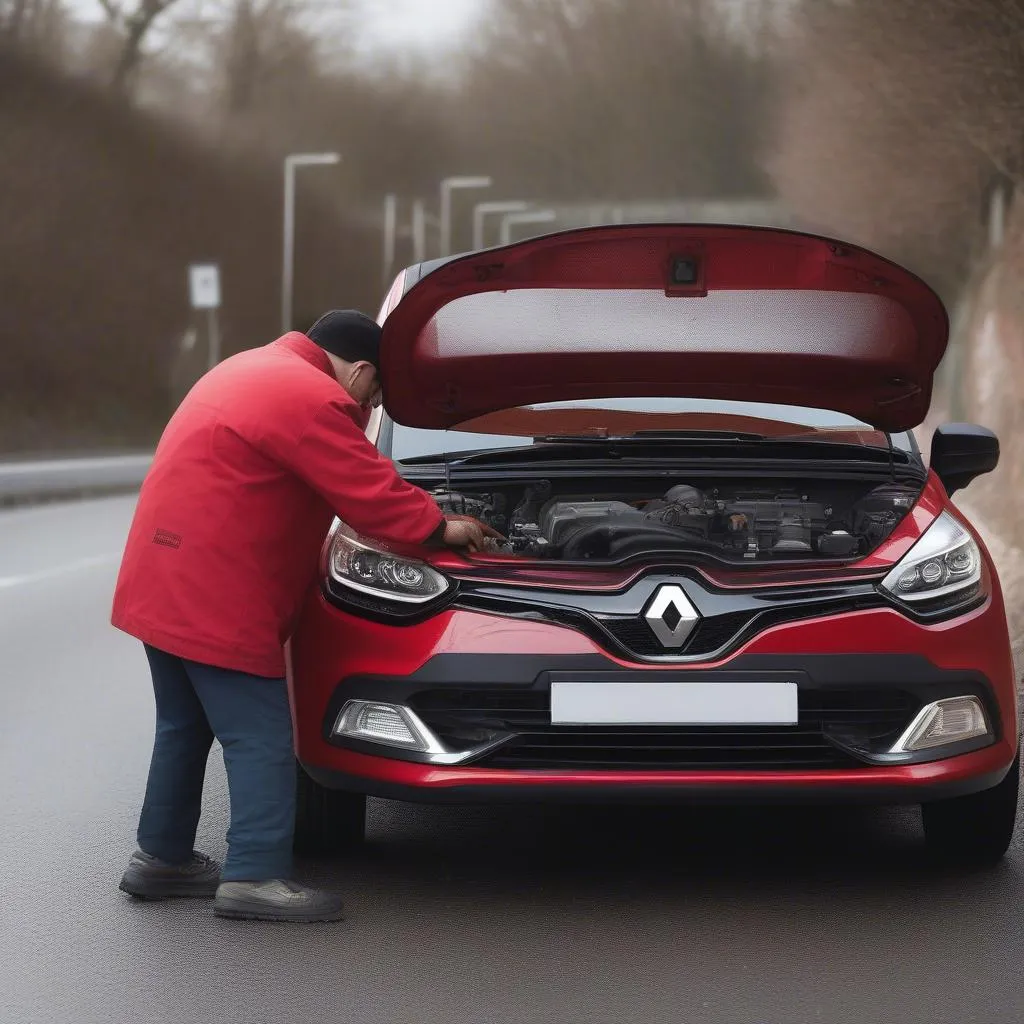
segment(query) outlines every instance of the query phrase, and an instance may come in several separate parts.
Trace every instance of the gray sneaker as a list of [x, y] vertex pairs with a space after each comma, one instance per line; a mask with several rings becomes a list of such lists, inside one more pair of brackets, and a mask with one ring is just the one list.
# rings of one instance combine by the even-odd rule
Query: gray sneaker
[[221, 883], [216, 892], [214, 911], [218, 916], [234, 919], [302, 923], [341, 921], [345, 915], [341, 899], [332, 894], [304, 887], [288, 880], [272, 879], [263, 881], [230, 881]]
[[118, 888], [137, 899], [156, 900], [175, 897], [198, 898], [214, 896], [220, 881], [220, 866], [218, 862], [198, 852], [193, 852], [191, 859], [183, 865], [171, 865], [137, 849], [131, 858]]

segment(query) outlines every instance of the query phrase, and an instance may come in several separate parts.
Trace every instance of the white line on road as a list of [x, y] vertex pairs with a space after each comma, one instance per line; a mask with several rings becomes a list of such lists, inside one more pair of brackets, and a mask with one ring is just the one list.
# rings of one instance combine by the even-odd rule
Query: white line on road
[[115, 552], [101, 555], [80, 559], [47, 569], [13, 576], [0, 577], [0, 589], [4, 589], [60, 576], [85, 569], [114, 563], [120, 560], [120, 555]]
[[0, 469], [5, 475], [18, 476], [27, 476], [44, 472], [65, 472], [71, 470], [80, 470], [84, 472], [123, 467], [146, 467], [152, 462], [152, 455], [136, 456], [97, 457], [90, 458], [0, 463]]

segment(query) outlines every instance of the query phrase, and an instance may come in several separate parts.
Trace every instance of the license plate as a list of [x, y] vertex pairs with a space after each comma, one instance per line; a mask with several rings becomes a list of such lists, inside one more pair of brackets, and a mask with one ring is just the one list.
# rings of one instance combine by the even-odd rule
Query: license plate
[[553, 724], [584, 725], [790, 725], [798, 722], [798, 687], [794, 682], [551, 682], [551, 720]]

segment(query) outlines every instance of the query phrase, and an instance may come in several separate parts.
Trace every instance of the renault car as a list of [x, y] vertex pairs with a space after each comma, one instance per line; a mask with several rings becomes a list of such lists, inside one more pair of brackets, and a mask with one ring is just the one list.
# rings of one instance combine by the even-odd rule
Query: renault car
[[951, 424], [936, 431], [926, 461], [912, 432], [925, 418], [949, 331], [946, 310], [932, 290], [907, 270], [856, 246], [795, 231], [730, 226], [628, 225], [565, 232], [409, 268], [399, 275], [382, 309], [382, 379], [386, 410], [369, 427], [374, 443], [448, 512], [478, 516], [504, 537], [479, 554], [391, 548], [335, 522], [288, 653], [300, 779], [297, 842], [309, 850], [335, 850], [363, 836], [367, 795], [413, 801], [840, 802], [920, 804], [926, 841], [939, 857], [978, 864], [1001, 858], [1013, 836], [1019, 775], [1016, 689], [1006, 619], [996, 571], [980, 537], [950, 496], [997, 465], [998, 441], [984, 428]]

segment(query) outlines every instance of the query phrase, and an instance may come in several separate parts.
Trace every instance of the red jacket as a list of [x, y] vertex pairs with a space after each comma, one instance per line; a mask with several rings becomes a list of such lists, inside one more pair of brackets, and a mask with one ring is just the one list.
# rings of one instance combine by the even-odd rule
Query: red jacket
[[391, 462], [379, 454], [364, 434], [366, 415], [337, 382], [327, 355], [305, 336], [295, 331], [266, 346], [238, 354], [216, 367], [198, 382], [168, 423], [141, 491], [123, 558], [113, 603], [112, 624], [149, 644], [186, 659], [266, 677], [284, 676], [283, 646], [291, 633], [302, 598], [318, 572], [320, 551], [335, 513], [359, 533], [393, 542], [424, 542], [439, 528], [443, 514], [430, 496], [402, 480]]

